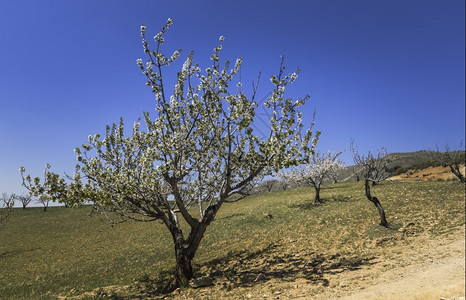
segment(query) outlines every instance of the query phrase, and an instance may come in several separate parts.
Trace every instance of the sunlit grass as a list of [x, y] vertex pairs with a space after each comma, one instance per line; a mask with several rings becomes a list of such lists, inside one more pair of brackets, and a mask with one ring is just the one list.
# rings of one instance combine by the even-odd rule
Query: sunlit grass
[[[224, 205], [207, 231], [194, 261], [196, 272], [202, 273], [205, 264], [214, 260], [233, 256], [242, 251], [257, 252], [275, 243], [281, 253], [350, 253], [363, 257], [369, 249], [374, 249], [376, 239], [397, 236], [396, 242], [402, 243], [400, 228], [413, 222], [411, 235], [426, 233], [435, 237], [465, 223], [464, 204], [464, 186], [456, 182], [444, 182], [384, 182], [373, 188], [372, 193], [379, 198], [387, 214], [391, 229], [381, 228], [376, 208], [365, 197], [363, 183], [342, 183], [325, 186], [320, 193], [325, 203], [318, 205], [313, 204], [314, 195], [312, 188], [266, 193], [253, 196], [236, 203]], [[171, 270], [174, 264], [172, 238], [162, 224], [128, 222], [113, 227], [101, 221], [95, 214], [89, 218], [90, 208], [68, 209], [60, 207], [50, 207], [46, 213], [40, 208], [14, 209], [10, 218], [0, 230], [0, 298], [20, 299], [55, 298], [59, 295], [76, 295], [99, 287], [130, 284], [148, 275]], [[380, 243], [380, 248], [387, 245]]]

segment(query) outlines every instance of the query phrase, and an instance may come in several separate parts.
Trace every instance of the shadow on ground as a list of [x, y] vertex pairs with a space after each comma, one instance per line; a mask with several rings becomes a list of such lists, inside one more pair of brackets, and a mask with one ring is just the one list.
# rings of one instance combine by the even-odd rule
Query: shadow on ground
[[[357, 270], [363, 267], [375, 264], [375, 257], [359, 257], [353, 254], [321, 254], [310, 251], [290, 254], [283, 250], [283, 245], [273, 243], [264, 248], [256, 251], [247, 250], [229, 253], [222, 257], [214, 259], [202, 265], [194, 265], [195, 277], [208, 276], [212, 278], [217, 288], [228, 290], [240, 287], [248, 287], [275, 279], [292, 282], [298, 279], [304, 279], [312, 284], [326, 286], [330, 286], [329, 275]], [[175, 293], [165, 294], [164, 290], [173, 278], [173, 270], [167, 270], [155, 276], [145, 275], [129, 286], [100, 288], [76, 297], [69, 297], [65, 299], [164, 299], [176, 297]]]
[[293, 281], [299, 278], [303, 278], [315, 284], [320, 284], [324, 286], [329, 286], [329, 280], [325, 278], [326, 274], [335, 274], [343, 272], [357, 270], [364, 266], [374, 264], [375, 257], [360, 257], [353, 255], [335, 254], [331, 255], [323, 254], [318, 254], [314, 252], [289, 254], [290, 253], [283, 253], [276, 244], [271, 244], [265, 248], [254, 252], [247, 251], [247, 250], [236, 253], [229, 253], [224, 257], [213, 260], [203, 265], [201, 270], [207, 270], [204, 275], [208, 275], [215, 278], [219, 281], [223, 281], [223, 287], [232, 288], [240, 286], [250, 286], [259, 282], [265, 282], [275, 278], [284, 281]]
[[327, 198], [320, 198], [321, 202], [319, 203], [315, 203], [314, 199], [310, 199], [305, 202], [301, 203], [295, 203], [288, 205], [289, 208], [303, 210], [308, 210], [313, 209], [327, 203], [328, 202], [348, 202], [352, 201], [352, 197], [337, 195], [339, 196], [335, 196]]

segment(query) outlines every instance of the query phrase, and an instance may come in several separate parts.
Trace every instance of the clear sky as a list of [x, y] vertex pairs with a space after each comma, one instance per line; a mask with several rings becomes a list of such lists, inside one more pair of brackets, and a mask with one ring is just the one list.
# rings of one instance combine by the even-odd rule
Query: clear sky
[[[226, 1], [78, 0], [16, 0], [0, 1], [0, 192], [24, 192], [18, 169], [24, 165], [33, 177], [41, 175], [47, 162], [55, 173], [72, 172], [76, 162], [73, 149], [86, 141], [89, 134], [104, 133], [106, 124], [117, 123], [121, 115], [129, 126], [147, 110], [153, 110], [154, 99], [135, 61], [144, 57], [140, 37], [140, 25], [145, 23], [149, 35], [154, 35], [170, 16], [175, 21], [166, 38], [166, 50], [169, 54], [180, 47], [184, 49], [183, 61], [190, 49], [195, 50], [195, 58], [205, 69], [219, 36], [224, 35], [223, 57], [233, 61], [239, 56], [243, 57], [242, 77], [245, 83], [252, 82], [261, 69], [263, 76], [258, 99], [264, 97], [273, 89], [268, 78], [278, 70], [281, 55], [286, 48], [286, 63], [290, 72], [299, 66], [302, 72], [290, 90], [290, 96], [299, 97], [307, 93], [312, 97], [304, 107], [305, 119], [310, 122], [313, 110], [317, 108], [316, 129], [323, 131], [318, 147], [322, 151], [348, 149], [351, 137], [356, 141], [361, 152], [386, 147], [389, 152], [408, 152], [432, 148], [437, 144], [457, 144], [465, 137], [465, 0], [388, 0]], [[351, 155], [347, 151], [342, 157], [350, 165]]]

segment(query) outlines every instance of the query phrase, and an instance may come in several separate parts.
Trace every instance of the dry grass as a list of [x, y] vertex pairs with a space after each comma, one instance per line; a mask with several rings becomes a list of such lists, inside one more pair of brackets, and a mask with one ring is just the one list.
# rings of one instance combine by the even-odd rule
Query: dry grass
[[[204, 290], [182, 290], [171, 296], [181, 298], [242, 298], [248, 295], [287, 295], [295, 288], [294, 296], [326, 293], [330, 290], [336, 290], [340, 293], [350, 289], [341, 276], [348, 274], [353, 286], [358, 279], [358, 270], [368, 269], [389, 270], [398, 264], [410, 264], [398, 247], [411, 247], [420, 239], [434, 239], [448, 234], [465, 223], [465, 207], [464, 188], [459, 182], [385, 182], [373, 188], [373, 194], [379, 198], [386, 211], [391, 228], [387, 229], [378, 225], [379, 219], [375, 207], [365, 199], [363, 183], [344, 183], [325, 186], [322, 191], [323, 205], [313, 205], [313, 189], [304, 189], [267, 193], [251, 197], [237, 203], [225, 205], [209, 228], [194, 261], [196, 276], [215, 274], [215, 285]], [[160, 223], [126, 223], [112, 228], [95, 217], [88, 217], [89, 208], [74, 209], [52, 208], [44, 214], [40, 209], [14, 210], [9, 221], [0, 233], [0, 294], [2, 298], [19, 299], [55, 298], [59, 295], [76, 296], [92, 290], [85, 298], [147, 298], [173, 267], [172, 246], [171, 238]], [[121, 286], [102, 290], [103, 286]], [[266, 218], [263, 214], [271, 214], [273, 218]]]

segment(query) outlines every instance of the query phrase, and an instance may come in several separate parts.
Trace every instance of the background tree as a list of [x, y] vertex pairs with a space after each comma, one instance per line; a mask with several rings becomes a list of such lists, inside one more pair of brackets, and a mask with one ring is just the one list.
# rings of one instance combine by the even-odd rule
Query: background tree
[[273, 179], [268, 179], [270, 180], [266, 180], [262, 185], [266, 188], [267, 192], [271, 192], [271, 191], [277, 182], [277, 180]]
[[40, 197], [35, 201], [38, 203], [42, 205], [43, 207], [43, 211], [46, 212], [48, 208], [49, 204], [51, 200], [49, 197]]
[[2, 193], [0, 200], [0, 224], [8, 218], [13, 207], [15, 202], [16, 196], [17, 195], [13, 194]]
[[292, 186], [293, 183], [291, 178], [288, 177], [286, 173], [287, 172], [281, 171], [277, 173], [277, 177], [281, 180], [279, 182], [283, 190], [287, 190], [288, 188]]
[[360, 166], [357, 165], [353, 165], [355, 166], [352, 166], [351, 170], [353, 174], [354, 174], [356, 178], [356, 182], [359, 182], [360, 180], [360, 178], [361, 174], [360, 174], [362, 169], [358, 167]]
[[338, 183], [339, 177], [339, 173], [338, 171], [344, 166], [344, 162], [343, 165], [340, 166], [336, 171], [329, 173], [329, 177], [335, 184]]
[[377, 150], [375, 155], [369, 151], [367, 155], [360, 154], [353, 140], [351, 140], [350, 146], [350, 150], [352, 154], [353, 160], [356, 166], [360, 167], [360, 174], [366, 179], [370, 179], [373, 185], [388, 178], [390, 175], [389, 171], [388, 166], [389, 161], [385, 158], [387, 154], [387, 150], [383, 147]]
[[223, 204], [240, 200], [247, 196], [256, 182], [262, 179], [264, 175], [298, 163], [303, 151], [313, 151], [317, 141], [310, 128], [302, 135], [302, 115], [297, 108], [305, 103], [309, 96], [296, 100], [284, 97], [286, 87], [297, 79], [299, 70], [286, 75], [283, 56], [277, 75], [270, 78], [274, 87], [273, 94], [263, 103], [271, 115], [269, 134], [264, 137], [255, 136], [252, 124], [257, 104], [255, 98], [260, 75], [253, 87], [251, 96], [247, 97], [242, 88], [241, 79], [234, 86], [231, 82], [240, 69], [243, 60], [239, 57], [232, 68], [228, 61], [220, 65], [223, 36], [211, 55], [212, 65], [203, 72], [198, 65], [193, 63], [193, 51], [190, 52], [177, 75], [171, 94], [161, 70], [176, 61], [180, 54], [181, 48], [167, 58], [161, 51], [165, 33], [172, 23], [171, 18], [155, 37], [155, 50], [151, 50], [146, 39], [146, 26], [140, 26], [144, 51], [147, 55], [146, 64], [139, 58], [137, 64], [147, 78], [146, 84], [156, 96], [156, 115], [154, 119], [149, 112], [144, 112], [145, 130], [141, 129], [140, 121], [134, 123], [131, 135], [125, 137], [123, 120], [108, 127], [103, 138], [98, 134], [89, 136], [88, 142], [75, 149], [78, 162], [72, 181], [64, 183], [63, 179], [47, 170], [44, 182], [25, 174], [25, 168], [20, 169], [24, 185], [35, 194], [76, 205], [91, 201], [95, 208], [116, 222], [128, 220], [148, 221], [161, 220], [172, 236], [175, 250], [175, 278], [164, 290], [169, 291], [179, 286], [186, 286], [193, 276], [192, 261], [206, 230]]
[[338, 157], [343, 151], [336, 154], [329, 152], [326, 155], [319, 152], [314, 152], [303, 165], [291, 168], [288, 172], [283, 171], [280, 176], [289, 178], [289, 180], [301, 183], [305, 183], [314, 187], [315, 191], [315, 198], [314, 203], [321, 203], [320, 192], [321, 186], [325, 179], [330, 178], [344, 166], [344, 162], [339, 160]]
[[388, 162], [385, 158], [387, 152], [385, 148], [378, 149], [376, 155], [374, 155], [369, 151], [367, 155], [363, 155], [358, 152], [357, 148], [354, 144], [354, 142], [352, 139], [350, 146], [350, 150], [352, 153], [353, 159], [356, 165], [360, 166], [362, 170], [362, 174], [365, 179], [365, 193], [368, 200], [372, 202], [376, 207], [380, 216], [381, 220], [380, 226], [389, 227], [384, 210], [380, 202], [377, 197], [372, 197], [370, 189], [371, 182], [373, 186], [377, 182], [384, 180], [389, 177], [390, 173], [388, 171]]
[[464, 184], [465, 183], [465, 177], [464, 170], [462, 174], [461, 168], [464, 169], [466, 164], [465, 147], [462, 140], [457, 148], [452, 148], [447, 144], [441, 149], [437, 146], [437, 150], [432, 152], [433, 159], [438, 163], [445, 167], [449, 167], [452, 173]]
[[30, 203], [33, 199], [31, 194], [29, 194], [25, 195], [17, 196], [17, 198], [22, 204], [22, 208], [25, 209], [26, 209], [27, 205], [31, 204]]
[[[49, 205], [50, 201], [58, 201], [63, 203], [68, 204], [70, 196], [67, 190], [68, 185], [65, 183], [65, 179], [60, 177], [59, 175], [49, 171], [51, 167], [50, 164], [47, 163], [45, 167], [44, 173], [43, 184], [39, 177], [35, 177], [33, 180], [29, 174], [25, 175], [24, 176], [25, 170], [24, 166], [20, 168], [20, 172], [22, 177], [22, 183], [29, 191], [31, 197], [35, 196], [39, 198], [35, 202], [42, 204], [44, 208], [43, 211], [46, 211]], [[79, 195], [76, 192], [75, 195]]]

